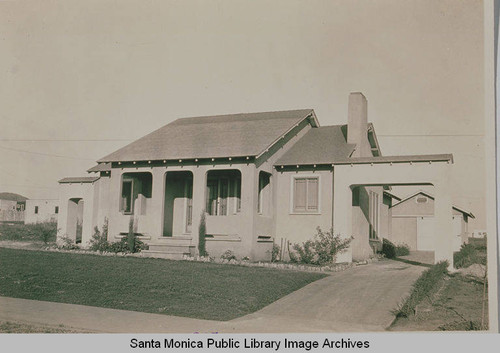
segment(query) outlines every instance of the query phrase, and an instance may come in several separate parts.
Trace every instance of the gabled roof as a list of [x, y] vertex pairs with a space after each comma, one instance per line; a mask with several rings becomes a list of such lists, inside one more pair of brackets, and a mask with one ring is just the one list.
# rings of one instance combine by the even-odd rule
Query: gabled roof
[[222, 115], [217, 116], [186, 118], [178, 119], [171, 123], [102, 158], [97, 162], [116, 162], [158, 160], [169, 160], [199, 158], [210, 158], [256, 156], [263, 152], [273, 144], [283, 135], [304, 119], [309, 118], [313, 126], [319, 125], [312, 109], [257, 113]]
[[312, 128], [303, 135], [275, 164], [280, 165], [321, 164], [333, 163], [337, 160], [343, 160], [349, 158], [355, 148], [355, 144], [349, 144], [346, 142], [345, 129], [346, 125], [334, 125], [315, 128]]
[[[435, 199], [434, 196], [426, 192], [422, 191], [418, 191], [406, 197], [400, 201], [391, 206], [391, 208], [393, 208], [401, 204], [406, 201], [415, 197], [418, 195], [423, 195], [433, 200]], [[462, 214], [466, 215], [471, 218], [475, 218], [475, 216], [470, 212], [458, 207], [452, 204], [452, 208], [459, 212], [464, 213]]]
[[92, 183], [98, 180], [100, 178], [98, 177], [67, 177], [57, 181], [60, 183]]

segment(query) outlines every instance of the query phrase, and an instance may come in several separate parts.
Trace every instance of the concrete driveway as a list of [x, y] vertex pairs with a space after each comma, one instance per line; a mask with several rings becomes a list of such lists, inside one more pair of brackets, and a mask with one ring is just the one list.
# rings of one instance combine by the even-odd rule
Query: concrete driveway
[[102, 308], [10, 298], [0, 298], [0, 320], [42, 324], [53, 326], [62, 325], [80, 330], [92, 332], [130, 332], [169, 333], [214, 332], [263, 333], [288, 332], [343, 332], [382, 331], [390, 325], [394, 318], [391, 312], [410, 291], [411, 286], [425, 268], [394, 261], [386, 260], [336, 273], [306, 286], [286, 296], [255, 313], [226, 322], [203, 320]]

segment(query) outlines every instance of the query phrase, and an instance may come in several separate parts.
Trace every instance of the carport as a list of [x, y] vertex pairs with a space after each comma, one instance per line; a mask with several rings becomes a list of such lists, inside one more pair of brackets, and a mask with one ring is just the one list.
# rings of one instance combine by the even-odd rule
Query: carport
[[[336, 232], [346, 236], [352, 235], [352, 189], [358, 186], [407, 186], [430, 185], [434, 186], [435, 202], [435, 222], [433, 242], [433, 249], [435, 253], [435, 263], [446, 260], [450, 263], [450, 270], [453, 266], [453, 236], [451, 190], [450, 181], [453, 158], [451, 154], [435, 155], [368, 157], [351, 158], [344, 161], [336, 161], [333, 167], [334, 171], [333, 214], [333, 226]], [[338, 261], [352, 261], [352, 251], [348, 251], [339, 257]]]

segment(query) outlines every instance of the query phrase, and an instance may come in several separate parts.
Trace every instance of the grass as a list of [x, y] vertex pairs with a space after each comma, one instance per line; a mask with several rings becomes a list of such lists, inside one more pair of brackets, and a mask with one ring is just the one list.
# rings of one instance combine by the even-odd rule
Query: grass
[[16, 224], [0, 223], [0, 240], [29, 241], [42, 241], [45, 243], [56, 241], [57, 227], [57, 222], [45, 222], [29, 224]]
[[0, 295], [10, 297], [86, 305], [214, 320], [229, 320], [258, 310], [284, 296], [327, 275], [316, 273], [295, 272], [266, 268], [258, 268], [183, 261], [127, 257], [109, 257], [93, 255], [45, 252], [0, 248]]
[[475, 241], [468, 244], [463, 244], [458, 252], [454, 253], [454, 267], [458, 269], [459, 268], [466, 268], [474, 264], [486, 265], [487, 261], [487, 257], [486, 242], [481, 242]]
[[441, 330], [452, 331], [465, 331], [472, 330], [487, 329], [488, 318], [487, 316], [488, 310], [487, 295], [485, 298], [485, 316], [482, 318], [483, 310], [483, 293], [484, 289], [483, 284], [475, 280], [463, 276], [459, 274], [455, 274], [445, 277], [440, 288], [433, 297], [426, 298], [418, 305], [418, 309], [416, 314], [406, 318], [400, 317], [391, 326], [389, 330], [394, 331], [437, 331]]
[[410, 295], [405, 300], [396, 313], [396, 317], [408, 317], [414, 314], [416, 306], [423, 300], [434, 294], [439, 287], [439, 284], [447, 273], [448, 262], [444, 261], [438, 263], [422, 273], [422, 274], [413, 285]]

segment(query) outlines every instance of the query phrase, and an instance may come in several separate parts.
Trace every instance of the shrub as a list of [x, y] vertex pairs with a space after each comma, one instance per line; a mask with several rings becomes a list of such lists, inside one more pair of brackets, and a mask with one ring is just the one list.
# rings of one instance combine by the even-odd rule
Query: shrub
[[199, 227], [198, 248], [199, 252], [199, 256], [205, 257], [209, 255], [208, 254], [206, 250], [206, 217], [205, 212], [203, 209], [201, 216]]
[[394, 258], [396, 255], [396, 247], [392, 242], [387, 239], [383, 238], [382, 248], [381, 253], [387, 258]]
[[58, 249], [69, 250], [76, 250], [81, 248], [73, 241], [73, 240], [66, 236], [61, 236], [63, 237], [60, 237], [57, 247]]
[[465, 268], [470, 266], [473, 264], [477, 264], [486, 265], [487, 260], [486, 255], [486, 247], [483, 245], [467, 244], [463, 243], [459, 252], [454, 253], [454, 267], [458, 269], [459, 268]]
[[274, 243], [273, 242], [273, 246], [271, 252], [271, 262], [275, 262], [279, 260], [279, 255], [281, 248], [280, 250], [280, 246]]
[[444, 277], [448, 273], [447, 269], [449, 265], [447, 261], [441, 261], [422, 273], [422, 274], [413, 285], [410, 295], [405, 300], [396, 312], [396, 317], [408, 317], [415, 313], [415, 308], [424, 298], [429, 297], [438, 289], [438, 284]]
[[102, 252], [109, 251], [110, 245], [110, 244], [107, 239], [108, 235], [108, 220], [109, 219], [105, 218], [102, 230], [102, 234], [99, 230], [97, 226], [95, 226], [94, 231], [94, 233], [89, 242], [90, 244], [89, 249], [92, 251], [97, 251]]
[[135, 242], [134, 223], [134, 218], [132, 214], [129, 221], [129, 230], [127, 235], [127, 239], [128, 251], [133, 252], [134, 252], [135, 246]]
[[395, 255], [398, 256], [405, 256], [410, 254], [410, 249], [408, 245], [404, 243], [400, 244], [397, 244], [395, 250]]
[[236, 256], [234, 254], [231, 250], [226, 250], [220, 257], [221, 259], [229, 261], [232, 260], [236, 260]]
[[290, 257], [291, 261], [307, 264], [323, 265], [335, 262], [338, 254], [339, 254], [347, 250], [353, 238], [342, 238], [339, 234], [335, 235], [333, 229], [331, 229], [327, 232], [322, 231], [320, 227], [317, 227], [317, 232], [312, 240], [308, 240], [300, 245], [301, 244], [294, 244], [293, 249], [296, 253], [290, 253]]

